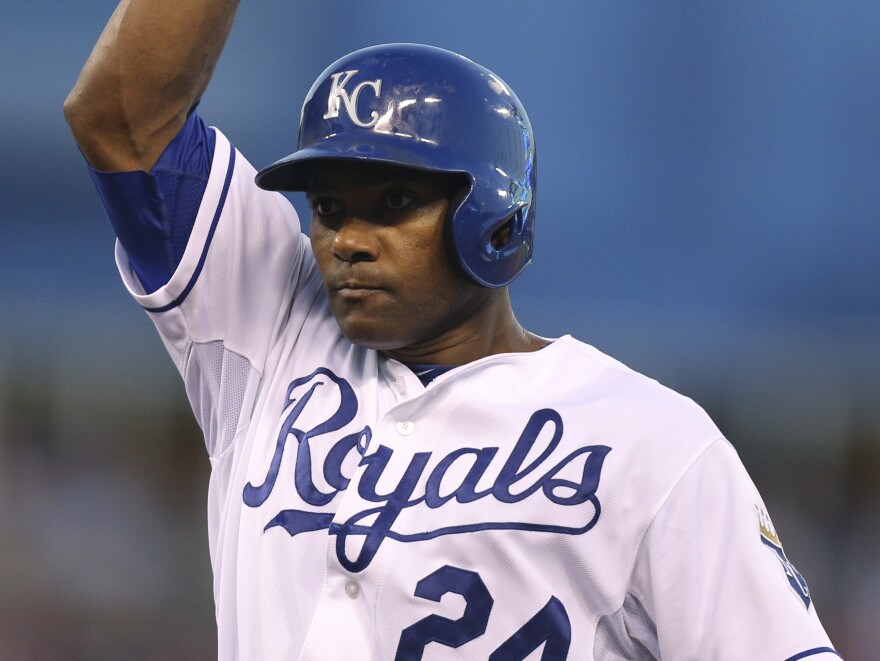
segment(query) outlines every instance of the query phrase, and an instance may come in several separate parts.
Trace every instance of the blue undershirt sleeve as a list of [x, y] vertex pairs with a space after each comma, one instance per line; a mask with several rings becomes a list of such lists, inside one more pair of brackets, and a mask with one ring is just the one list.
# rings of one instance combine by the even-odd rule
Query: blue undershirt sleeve
[[191, 233], [208, 180], [215, 144], [215, 134], [194, 111], [149, 173], [141, 171], [110, 173], [88, 168], [115, 232], [146, 292], [152, 293], [167, 283], [179, 264]]

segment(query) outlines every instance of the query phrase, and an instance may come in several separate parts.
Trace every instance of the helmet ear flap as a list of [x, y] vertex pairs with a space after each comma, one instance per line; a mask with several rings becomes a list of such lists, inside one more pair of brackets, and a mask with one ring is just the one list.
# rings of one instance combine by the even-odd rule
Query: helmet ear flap
[[455, 218], [464, 205], [473, 188], [473, 183], [469, 176], [463, 174], [462, 184], [450, 198], [449, 203], [444, 221], [443, 233], [444, 243], [449, 262], [467, 278], [471, 279], [460, 257], [460, 252], [456, 243], [455, 235], [453, 227]]
[[474, 200], [471, 195], [462, 202], [462, 208], [447, 218], [446, 235], [450, 246], [458, 258], [459, 265], [469, 279], [484, 287], [496, 288], [508, 285], [531, 260], [532, 235], [530, 230], [529, 207], [525, 204], [507, 212], [495, 219], [485, 218], [480, 231], [475, 231], [472, 205]]

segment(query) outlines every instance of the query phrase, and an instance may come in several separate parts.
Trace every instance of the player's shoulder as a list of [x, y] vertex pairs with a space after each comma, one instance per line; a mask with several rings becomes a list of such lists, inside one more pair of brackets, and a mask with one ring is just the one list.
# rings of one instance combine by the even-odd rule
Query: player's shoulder
[[566, 354], [566, 362], [570, 362], [579, 369], [586, 367], [592, 371], [605, 373], [640, 377], [643, 376], [619, 360], [605, 353], [596, 347], [578, 339], [571, 335], [564, 335], [553, 342], [553, 346]]
[[[611, 388], [614, 394], [630, 397], [635, 395], [661, 399], [668, 404], [676, 403], [686, 408], [699, 407], [693, 400], [661, 383], [656, 379], [637, 370], [618, 359], [611, 356], [592, 345], [588, 344], [569, 335], [565, 335], [553, 343], [559, 353], [555, 359], [570, 373], [573, 380], [589, 385], [594, 382], [598, 386]], [[620, 386], [620, 391], [614, 390], [614, 386]]]
[[676, 391], [653, 378], [636, 370], [593, 346], [569, 336], [565, 336], [554, 342], [558, 352], [555, 359], [567, 382], [579, 391], [580, 396], [596, 402], [610, 415], [626, 420], [628, 425], [636, 429], [643, 428], [652, 430], [652, 437], [665, 430], [670, 435], [681, 434], [687, 428], [689, 436], [719, 438], [721, 434], [704, 409], [691, 397]]

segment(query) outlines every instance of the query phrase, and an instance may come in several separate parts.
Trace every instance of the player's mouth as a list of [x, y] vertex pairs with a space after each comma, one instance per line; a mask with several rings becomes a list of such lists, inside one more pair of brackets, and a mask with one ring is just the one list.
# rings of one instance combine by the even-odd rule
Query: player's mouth
[[356, 300], [363, 299], [384, 289], [370, 282], [352, 281], [346, 281], [335, 285], [331, 288], [333, 293], [341, 298], [348, 300]]

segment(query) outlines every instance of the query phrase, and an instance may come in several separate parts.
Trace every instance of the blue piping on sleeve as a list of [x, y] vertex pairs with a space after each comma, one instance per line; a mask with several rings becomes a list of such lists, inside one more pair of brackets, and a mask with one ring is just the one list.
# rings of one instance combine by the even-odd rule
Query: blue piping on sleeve
[[841, 659], [843, 658], [837, 651], [832, 648], [826, 647], [814, 648], [800, 653], [788, 658], [784, 661], [798, 661], [807, 657], [825, 653], [833, 654]]
[[203, 267], [220, 218], [224, 208], [230, 186], [235, 165], [235, 148], [231, 146], [228, 166], [221, 195], [214, 214], [210, 228], [197, 265], [189, 281], [184, 289], [176, 299], [166, 305], [152, 308], [144, 307], [147, 312], [156, 313], [164, 312], [180, 305], [188, 295], [197, 281]]

